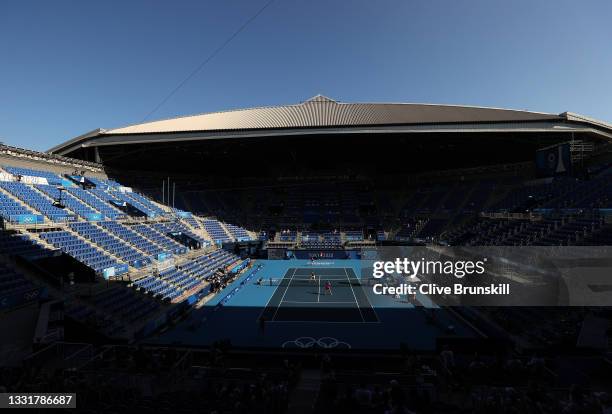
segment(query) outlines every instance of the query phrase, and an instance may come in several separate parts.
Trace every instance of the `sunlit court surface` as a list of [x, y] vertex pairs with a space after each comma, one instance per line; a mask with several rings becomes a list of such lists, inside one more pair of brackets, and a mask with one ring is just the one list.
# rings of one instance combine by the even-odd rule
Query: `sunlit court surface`
[[355, 274], [352, 268], [331, 268], [311, 266], [313, 267], [289, 268], [283, 278], [279, 280], [272, 279], [272, 284], [277, 286], [261, 316], [265, 321], [278, 322], [347, 322], [359, 323], [374, 322], [379, 321], [361, 285], [361, 281]]
[[[340, 347], [365, 350], [396, 349], [400, 343], [415, 349], [434, 350], [440, 337], [457, 338], [478, 338], [479, 334], [450, 311], [438, 307], [425, 296], [419, 294], [414, 298], [406, 296], [375, 295], [372, 290], [373, 281], [370, 270], [359, 260], [316, 261], [292, 259], [288, 260], [258, 260], [252, 270], [226, 288], [224, 293], [193, 313], [171, 331], [162, 334], [151, 340], [155, 343], [169, 343], [193, 346], [206, 346], [216, 341], [229, 340], [234, 346], [271, 348], [278, 347], [316, 347], [318, 339], [327, 338], [332, 346], [324, 345], [325, 350]], [[298, 338], [311, 338], [305, 344]], [[325, 287], [329, 282], [331, 289]]]

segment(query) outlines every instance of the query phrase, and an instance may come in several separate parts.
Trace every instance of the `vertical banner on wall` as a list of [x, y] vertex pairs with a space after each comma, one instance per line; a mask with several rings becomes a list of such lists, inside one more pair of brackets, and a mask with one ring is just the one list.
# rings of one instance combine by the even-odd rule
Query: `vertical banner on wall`
[[571, 172], [571, 160], [570, 143], [563, 143], [561, 144], [555, 145], [537, 150], [536, 153], [536, 166], [538, 177], [551, 177], [565, 175], [569, 175]]

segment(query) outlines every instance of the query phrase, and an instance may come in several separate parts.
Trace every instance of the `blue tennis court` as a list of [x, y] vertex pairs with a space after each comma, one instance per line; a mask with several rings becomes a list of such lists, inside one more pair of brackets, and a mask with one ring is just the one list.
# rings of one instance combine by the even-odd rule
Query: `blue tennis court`
[[367, 297], [360, 280], [351, 267], [292, 267], [287, 270], [284, 277], [280, 279], [269, 301], [259, 317], [271, 322], [336, 322], [357, 323], [378, 322], [378, 318]]
[[[258, 260], [251, 269], [201, 308], [193, 311], [187, 319], [149, 341], [150, 342], [190, 346], [208, 346], [216, 341], [229, 341], [233, 346], [274, 348], [322, 346], [328, 348], [338, 346], [357, 349], [396, 349], [403, 345], [415, 349], [435, 349], [438, 338], [472, 338], [478, 335], [470, 326], [447, 310], [439, 308], [426, 297], [419, 297], [420, 304], [416, 305], [405, 297], [398, 298], [374, 294], [360, 260], [341, 260], [319, 261], [314, 264], [307, 260]], [[325, 283], [331, 283], [331, 292], [325, 292]]]

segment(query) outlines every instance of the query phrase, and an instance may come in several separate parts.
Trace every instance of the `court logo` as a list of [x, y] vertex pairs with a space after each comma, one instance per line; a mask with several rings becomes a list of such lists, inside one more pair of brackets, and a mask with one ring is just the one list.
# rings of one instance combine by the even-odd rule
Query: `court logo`
[[308, 349], [312, 348], [333, 349], [350, 349], [351, 345], [347, 343], [331, 337], [323, 337], [319, 339], [316, 339], [312, 337], [300, 337], [291, 341], [287, 341], [282, 344], [282, 348], [291, 348]]

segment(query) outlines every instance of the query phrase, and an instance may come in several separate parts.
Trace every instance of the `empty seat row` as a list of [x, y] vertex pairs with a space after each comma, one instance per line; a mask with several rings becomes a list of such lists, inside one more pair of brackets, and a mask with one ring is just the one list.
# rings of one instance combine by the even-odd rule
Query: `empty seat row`
[[362, 241], [364, 240], [364, 236], [362, 231], [347, 231], [346, 230], [345, 235], [347, 241]]
[[4, 219], [9, 220], [11, 216], [20, 215], [32, 215], [36, 213], [20, 203], [14, 200], [4, 193], [0, 192], [0, 214]]
[[210, 245], [210, 242], [202, 237], [199, 236], [189, 230], [186, 226], [179, 222], [168, 222], [164, 223], [156, 223], [152, 226], [161, 233], [166, 234], [171, 232], [175, 232], [182, 233], [201, 243], [202, 246], [206, 246]]
[[17, 273], [3, 264], [0, 264], [0, 298], [10, 295], [25, 291], [29, 289], [33, 288], [33, 284], [21, 274]]
[[208, 280], [217, 270], [224, 268], [234, 263], [238, 260], [238, 257], [224, 250], [216, 250], [216, 251], [203, 255], [188, 263], [181, 266], [182, 270], [191, 274], [199, 278]]
[[36, 256], [38, 257], [51, 255], [51, 251], [47, 250], [40, 244], [26, 235], [13, 233], [6, 231], [0, 231], [0, 251], [4, 252], [10, 255], [29, 256]]
[[159, 278], [152, 276], [148, 276], [133, 283], [133, 287], [165, 300], [172, 300], [182, 295], [184, 291]]
[[102, 188], [114, 187], [118, 187], [121, 185], [120, 184], [112, 180], [108, 179], [102, 179], [88, 176], [86, 179], [97, 187]]
[[12, 174], [16, 176], [25, 176], [38, 177], [46, 179], [48, 183], [54, 185], [58, 185], [62, 183], [62, 178], [57, 174], [52, 173], [47, 171], [43, 171], [26, 168], [20, 167], [7, 166], [3, 166], [3, 169]]
[[27, 205], [38, 211], [54, 222], [62, 222], [74, 219], [73, 215], [58, 207], [53, 205], [52, 201], [31, 187], [21, 182], [0, 182], [0, 187], [22, 201]]
[[251, 237], [245, 229], [241, 227], [232, 224], [226, 223], [225, 225], [228, 230], [233, 237], [238, 240], [243, 241], [247, 240], [251, 240]]
[[148, 254], [153, 256], [164, 252], [163, 248], [149, 240], [130, 228], [130, 227], [114, 221], [104, 221], [97, 224], [129, 244], [137, 247]]
[[213, 241], [217, 242], [226, 242], [233, 241], [217, 220], [211, 219], [204, 219], [203, 224], [205, 229]]
[[93, 194], [88, 190], [85, 190], [79, 187], [71, 187], [66, 190], [71, 194], [71, 195], [92, 207], [98, 211], [103, 215], [112, 219], [116, 219], [125, 215], [122, 211], [111, 205], [107, 202], [101, 200]]
[[114, 191], [112, 193], [114, 197], [122, 201], [130, 204], [136, 208], [141, 211], [149, 217], [153, 217], [158, 216], [164, 214], [164, 211], [159, 208], [140, 194], [134, 193]]
[[202, 229], [202, 227], [198, 221], [192, 216], [186, 216], [188, 217], [183, 217], [183, 220], [193, 227], [197, 229]]
[[78, 234], [94, 243], [133, 266], [140, 267], [152, 261], [142, 253], [126, 243], [115, 237], [103, 229], [89, 222], [76, 222], [70, 224], [70, 228]]
[[81, 217], [88, 218], [100, 213], [94, 210], [86, 204], [68, 193], [60, 191], [57, 187], [46, 185], [42, 185], [38, 184], [33, 186], [54, 200], [61, 200], [61, 203], [69, 209]]
[[111, 268], [116, 268], [120, 267], [120, 263], [108, 255], [104, 253], [67, 231], [53, 231], [42, 233], [40, 237], [47, 242], [63, 251], [77, 260], [88, 266], [97, 272], [101, 272], [106, 269]]
[[148, 239], [159, 245], [167, 251], [178, 254], [182, 254], [188, 251], [186, 248], [172, 239], [145, 224], [140, 224], [129, 227]]

